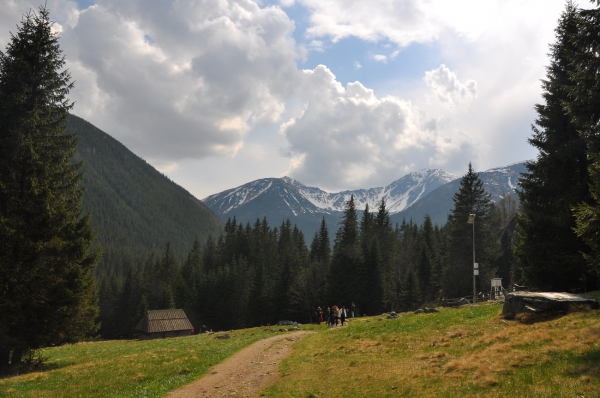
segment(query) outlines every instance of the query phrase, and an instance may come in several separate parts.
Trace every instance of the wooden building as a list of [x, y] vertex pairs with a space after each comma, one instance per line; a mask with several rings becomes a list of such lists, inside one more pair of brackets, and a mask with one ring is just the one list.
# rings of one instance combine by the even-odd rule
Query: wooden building
[[149, 310], [135, 329], [139, 332], [139, 340], [163, 338], [182, 336], [188, 336], [193, 334], [194, 330], [183, 309], [173, 309], [169, 310]]

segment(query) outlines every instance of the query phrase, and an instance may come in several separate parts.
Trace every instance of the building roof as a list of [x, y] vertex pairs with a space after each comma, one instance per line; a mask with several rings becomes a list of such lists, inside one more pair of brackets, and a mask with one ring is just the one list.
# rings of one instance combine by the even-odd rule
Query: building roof
[[192, 330], [193, 328], [185, 313], [182, 309], [172, 309], [168, 310], [151, 310], [145, 315], [135, 329], [147, 333], [155, 333], [184, 330]]

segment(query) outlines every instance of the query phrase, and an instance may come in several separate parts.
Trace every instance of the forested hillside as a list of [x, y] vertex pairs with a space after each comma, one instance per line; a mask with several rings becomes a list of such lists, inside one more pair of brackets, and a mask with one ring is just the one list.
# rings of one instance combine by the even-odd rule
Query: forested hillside
[[[135, 334], [134, 328], [147, 309], [183, 308], [197, 330], [204, 324], [217, 330], [263, 325], [285, 319], [313, 322], [316, 308], [336, 305], [349, 307], [354, 301], [361, 314], [378, 314], [386, 310], [412, 310], [425, 303], [436, 305], [442, 297], [452, 298], [472, 294], [472, 258], [473, 227], [466, 223], [470, 213], [474, 211], [478, 218], [474, 229], [481, 274], [477, 281], [478, 291], [489, 292], [490, 276], [502, 277], [504, 287], [517, 280], [519, 271], [514, 268], [509, 245], [503, 245], [498, 239], [501, 233], [510, 234], [504, 227], [514, 215], [504, 210], [502, 206], [493, 204], [481, 181], [469, 166], [469, 173], [463, 178], [453, 199], [454, 207], [446, 225], [442, 227], [433, 224], [428, 216], [421, 225], [409, 221], [393, 226], [384, 200], [376, 209], [365, 208], [360, 214], [351, 195], [338, 228], [330, 233], [323, 218], [319, 230], [307, 241], [302, 231], [287, 220], [273, 228], [265, 218], [251, 223], [238, 223], [235, 218], [226, 223], [224, 233], [215, 240], [209, 238], [204, 245], [198, 240], [191, 246], [186, 260], [179, 264], [168, 244], [157, 255], [137, 261], [140, 266], [131, 267], [125, 279], [102, 277], [100, 281], [101, 333], [104, 338], [131, 337]], [[329, 239], [332, 234], [336, 237], [332, 248]]]
[[97, 269], [98, 273], [116, 274], [122, 276], [134, 261], [148, 255], [153, 251], [162, 251], [168, 240], [176, 256], [181, 259], [189, 250], [196, 236], [203, 242], [211, 235], [218, 236], [222, 230], [222, 223], [214, 213], [187, 191], [170, 180], [113, 138], [79, 117], [70, 114], [66, 134], [78, 133], [78, 156], [84, 158], [84, 184], [86, 188], [83, 203], [85, 210], [92, 213], [92, 224], [97, 233], [96, 243], [103, 247], [104, 255]]

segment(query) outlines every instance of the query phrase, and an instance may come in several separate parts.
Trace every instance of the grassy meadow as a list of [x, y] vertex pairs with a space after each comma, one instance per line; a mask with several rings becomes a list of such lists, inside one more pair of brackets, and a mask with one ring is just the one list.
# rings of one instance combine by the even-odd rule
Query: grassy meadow
[[48, 370], [0, 379], [0, 397], [162, 397], [165, 393], [190, 382], [205, 374], [211, 366], [220, 362], [240, 349], [256, 341], [273, 335], [272, 331], [266, 331], [263, 327], [230, 332], [232, 339], [222, 340], [214, 339], [215, 335], [203, 335], [146, 341], [124, 340], [83, 343], [47, 349], [42, 354], [48, 358]]
[[443, 309], [438, 314], [404, 314], [398, 319], [361, 318], [353, 321], [346, 327], [308, 336], [297, 344], [293, 355], [284, 362], [281, 369], [283, 376], [278, 383], [263, 392], [263, 396], [274, 397], [503, 397], [600, 397], [600, 311], [596, 310], [570, 313], [560, 317], [544, 319], [521, 318], [509, 321], [500, 317], [501, 305], [487, 303], [458, 309]]
[[[600, 397], [600, 310], [588, 310], [545, 319], [522, 318], [514, 320], [505, 320], [500, 317], [501, 303], [485, 303], [457, 309], [441, 309], [440, 313], [422, 314], [403, 313], [398, 319], [383, 319], [372, 317], [356, 319], [343, 328], [329, 329], [325, 326], [308, 325], [304, 328], [319, 331], [306, 337], [295, 345], [293, 353], [281, 366], [283, 376], [275, 384], [261, 393], [268, 397], [469, 397]], [[48, 370], [0, 379], [0, 397], [158, 397], [201, 376], [213, 365], [253, 342], [273, 335], [269, 327], [232, 331], [230, 340], [216, 340], [208, 335], [149, 341], [113, 341], [86, 343], [46, 349], [43, 354], [48, 358]]]

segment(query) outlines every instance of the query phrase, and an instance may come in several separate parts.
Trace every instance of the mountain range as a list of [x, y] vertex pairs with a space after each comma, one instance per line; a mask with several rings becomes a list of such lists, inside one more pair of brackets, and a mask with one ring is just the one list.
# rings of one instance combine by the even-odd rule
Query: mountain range
[[[289, 177], [260, 179], [207, 197], [201, 200], [224, 221], [230, 218], [236, 217], [236, 222], [253, 223], [258, 219], [265, 217], [272, 223], [279, 223], [288, 218], [300, 228], [309, 240], [318, 228], [321, 218], [325, 218], [331, 231], [336, 229], [342, 215], [346, 202], [353, 196], [360, 214], [368, 203], [370, 211], [376, 211], [383, 198], [394, 223], [401, 223], [403, 219], [421, 223], [427, 213], [438, 226], [444, 224], [453, 206], [453, 196], [458, 190], [461, 178], [439, 169], [424, 169], [407, 175], [384, 187], [329, 193], [315, 187], [309, 187]], [[500, 200], [504, 196], [511, 193], [518, 203], [515, 193], [518, 183], [519, 174], [526, 171], [524, 162], [523, 162], [478, 173], [487, 191], [491, 194], [494, 201]]]
[[[376, 211], [383, 198], [394, 224], [410, 219], [420, 224], [427, 213], [438, 226], [444, 224], [453, 205], [452, 197], [458, 189], [461, 178], [439, 169], [428, 169], [410, 173], [384, 187], [329, 193], [317, 187], [311, 187], [289, 177], [260, 179], [207, 197], [201, 201], [161, 173], [109, 135], [77, 116], [69, 115], [66, 134], [78, 133], [78, 158], [84, 160], [84, 183], [86, 190], [83, 201], [84, 211], [92, 213], [92, 223], [98, 235], [96, 243], [104, 248], [104, 256], [98, 271], [121, 274], [129, 265], [152, 252], [162, 252], [168, 241], [180, 260], [184, 258], [196, 237], [204, 244], [209, 234], [216, 238], [223, 230], [223, 222], [234, 217], [238, 223], [252, 223], [264, 217], [275, 226], [288, 219], [303, 231], [308, 243], [324, 216], [333, 238], [348, 199], [353, 195], [360, 216], [368, 203], [370, 211]], [[526, 171], [524, 162], [478, 173], [495, 202], [508, 193], [514, 195], [520, 173]]]

